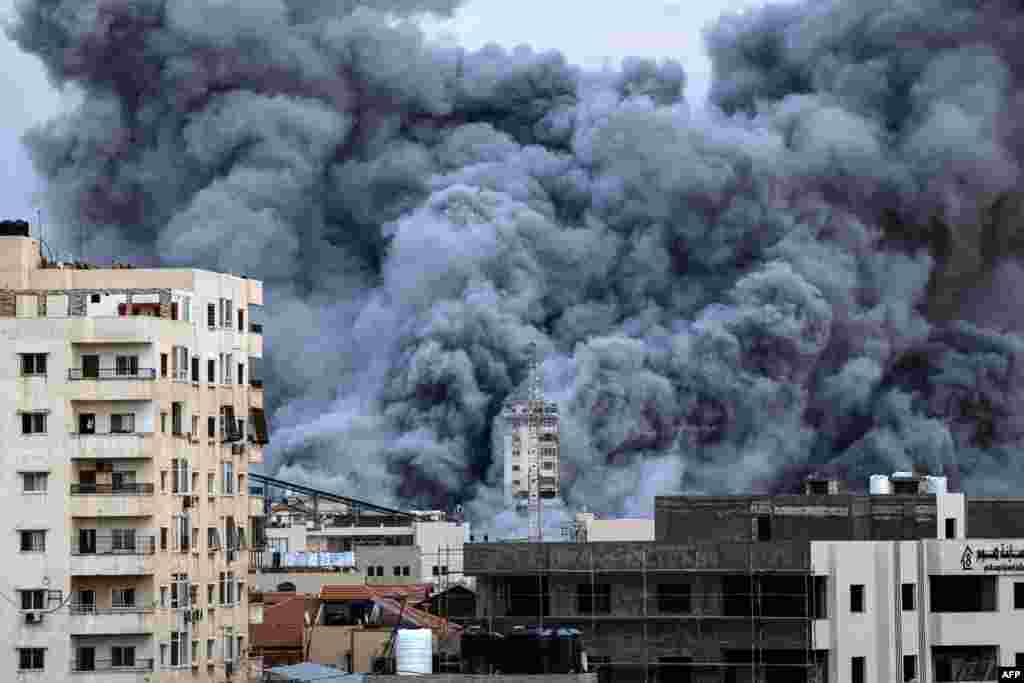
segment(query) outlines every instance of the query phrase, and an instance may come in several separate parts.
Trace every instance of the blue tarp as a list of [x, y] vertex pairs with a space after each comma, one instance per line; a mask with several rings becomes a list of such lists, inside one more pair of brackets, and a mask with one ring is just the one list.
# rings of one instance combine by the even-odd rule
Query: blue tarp
[[366, 674], [347, 674], [338, 668], [311, 663], [302, 663], [294, 665], [276, 667], [269, 670], [271, 681], [284, 681], [298, 683], [308, 683], [314, 681], [321, 681], [325, 683], [365, 683]]

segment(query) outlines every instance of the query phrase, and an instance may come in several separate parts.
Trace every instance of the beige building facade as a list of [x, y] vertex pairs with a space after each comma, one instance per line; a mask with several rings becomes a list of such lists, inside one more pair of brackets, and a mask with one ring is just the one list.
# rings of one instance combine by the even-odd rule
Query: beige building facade
[[2, 617], [9, 637], [0, 651], [0, 669], [12, 680], [59, 681], [243, 681], [248, 621], [246, 566], [255, 518], [262, 516], [261, 500], [248, 498], [248, 468], [261, 460], [267, 434], [259, 366], [262, 355], [262, 283], [241, 277], [187, 269], [81, 268], [48, 263], [41, 257], [39, 242], [24, 235], [0, 235], [0, 439], [7, 466], [0, 475], [6, 506], [6, 569], [0, 588], [10, 605]]

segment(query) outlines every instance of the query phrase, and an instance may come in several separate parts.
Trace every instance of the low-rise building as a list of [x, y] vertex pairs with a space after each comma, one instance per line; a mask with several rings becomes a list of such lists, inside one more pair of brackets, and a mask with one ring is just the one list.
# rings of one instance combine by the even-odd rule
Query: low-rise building
[[602, 668], [610, 681], [891, 683], [897, 681], [995, 680], [995, 666], [1015, 665], [1024, 655], [1024, 566], [1024, 500], [972, 500], [914, 475], [894, 478], [874, 495], [846, 493], [834, 482], [814, 481], [801, 496], [657, 497], [654, 542], [488, 543], [466, 545], [465, 571], [477, 578], [477, 619], [489, 630], [509, 634], [515, 627], [540, 623], [581, 629], [590, 663]]

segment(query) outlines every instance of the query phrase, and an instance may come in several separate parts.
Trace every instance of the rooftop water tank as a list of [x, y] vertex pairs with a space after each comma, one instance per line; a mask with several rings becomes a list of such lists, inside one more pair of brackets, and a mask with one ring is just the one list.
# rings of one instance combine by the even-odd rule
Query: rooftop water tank
[[926, 486], [927, 493], [931, 495], [942, 495], [947, 493], [947, 478], [944, 476], [927, 476]]
[[401, 675], [427, 675], [432, 674], [432, 658], [433, 634], [430, 629], [399, 629], [396, 648], [396, 674]]
[[869, 482], [869, 489], [870, 495], [890, 495], [892, 491], [892, 486], [889, 477], [885, 475], [871, 475]]

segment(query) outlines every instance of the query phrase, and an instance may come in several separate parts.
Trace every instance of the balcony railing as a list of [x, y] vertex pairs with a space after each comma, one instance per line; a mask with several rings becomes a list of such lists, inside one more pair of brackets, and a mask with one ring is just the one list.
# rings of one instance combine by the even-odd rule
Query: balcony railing
[[90, 604], [86, 604], [72, 603], [69, 607], [70, 614], [75, 615], [112, 615], [135, 614], [146, 614], [153, 613], [154, 609], [136, 605], [113, 607], [108, 608], [106, 607], [100, 608]]
[[71, 555], [151, 555], [155, 553], [156, 547], [156, 536], [135, 536], [134, 538], [107, 534], [102, 535], [97, 534], [93, 537], [84, 538], [79, 535], [72, 536], [71, 543]]
[[146, 496], [153, 495], [154, 491], [154, 484], [150, 483], [124, 483], [116, 485], [108, 484], [82, 483], [73, 483], [70, 487], [70, 495], [115, 495]]
[[98, 659], [91, 661], [72, 660], [71, 671], [75, 673], [88, 673], [100, 671], [108, 672], [127, 671], [153, 671], [153, 658], [144, 659], [140, 658], [135, 658], [131, 665], [125, 665], [121, 662], [116, 663], [110, 659]]
[[88, 380], [151, 380], [156, 378], [156, 369], [152, 368], [123, 369], [111, 368], [87, 369], [81, 368], [71, 368], [68, 372], [68, 379], [71, 381]]

